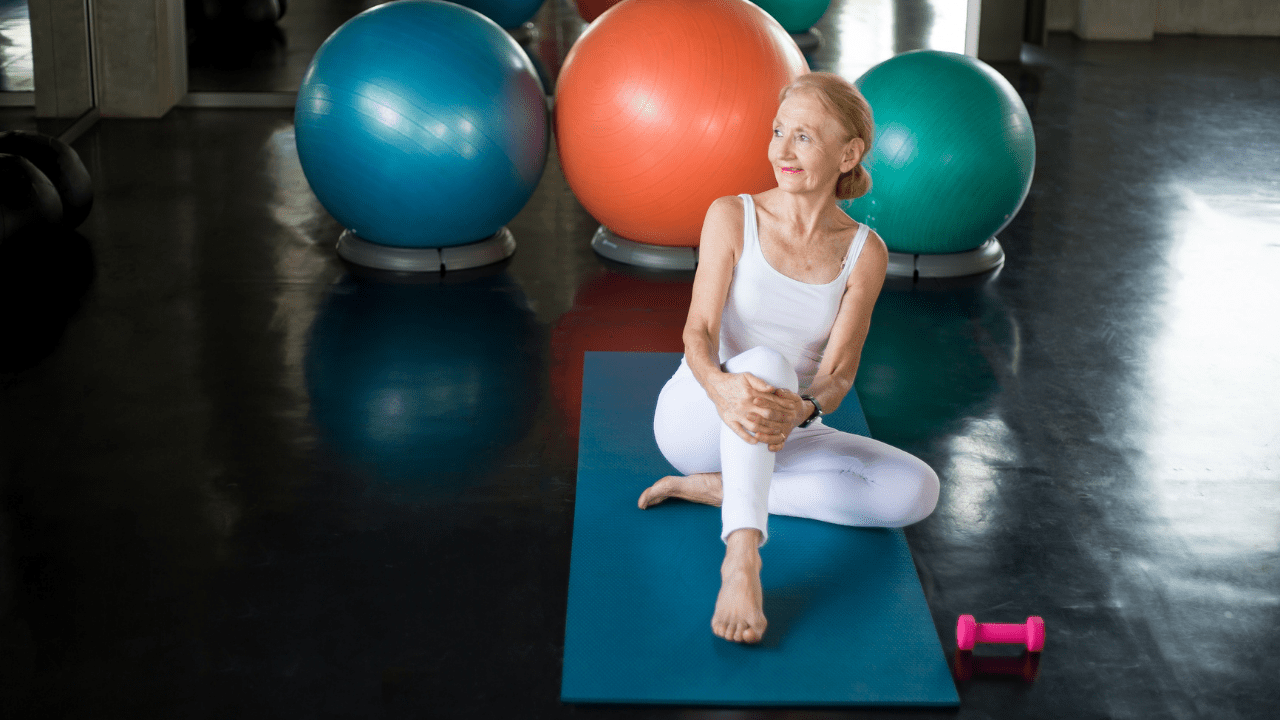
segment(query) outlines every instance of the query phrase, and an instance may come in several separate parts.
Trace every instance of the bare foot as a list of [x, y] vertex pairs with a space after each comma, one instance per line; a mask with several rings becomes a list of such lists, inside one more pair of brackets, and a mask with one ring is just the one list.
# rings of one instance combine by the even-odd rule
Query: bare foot
[[675, 497], [693, 502], [715, 506], [720, 506], [722, 499], [721, 473], [700, 473], [687, 476], [666, 476], [644, 491], [639, 499], [638, 505], [640, 509], [646, 509], [671, 497]]
[[714, 634], [727, 640], [743, 643], [758, 643], [766, 630], [767, 622], [763, 612], [763, 597], [760, 575], [762, 564], [758, 549], [761, 537], [760, 531], [751, 528], [734, 531], [728, 538], [725, 559], [722, 565], [722, 583], [711, 624]]

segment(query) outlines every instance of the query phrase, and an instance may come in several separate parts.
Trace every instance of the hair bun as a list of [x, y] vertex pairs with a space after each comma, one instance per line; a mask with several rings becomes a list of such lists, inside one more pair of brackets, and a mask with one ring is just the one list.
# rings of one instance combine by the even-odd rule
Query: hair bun
[[860, 162], [850, 171], [841, 175], [836, 186], [836, 197], [840, 200], [847, 200], [856, 198], [866, 194], [870, 189], [872, 184], [870, 174]]

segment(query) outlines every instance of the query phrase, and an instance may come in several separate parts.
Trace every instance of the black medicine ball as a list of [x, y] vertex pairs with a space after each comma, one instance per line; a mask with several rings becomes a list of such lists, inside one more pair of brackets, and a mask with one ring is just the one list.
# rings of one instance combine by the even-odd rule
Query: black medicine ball
[[34, 164], [25, 158], [12, 154], [0, 153], [0, 243], [6, 242], [27, 230], [42, 224], [57, 225], [63, 220], [63, 208], [58, 193], [53, 184]]
[[0, 152], [24, 157], [43, 173], [53, 185], [62, 203], [61, 224], [69, 230], [79, 226], [89, 214], [93, 201], [93, 190], [90, 175], [75, 150], [61, 140], [33, 132], [19, 131], [0, 132]]

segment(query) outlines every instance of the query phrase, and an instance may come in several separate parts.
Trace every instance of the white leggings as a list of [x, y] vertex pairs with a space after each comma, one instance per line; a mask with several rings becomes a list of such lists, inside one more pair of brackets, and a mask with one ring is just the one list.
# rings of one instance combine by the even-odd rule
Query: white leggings
[[[762, 542], [767, 539], [767, 515], [771, 513], [815, 519], [843, 525], [871, 527], [902, 527], [922, 520], [934, 510], [939, 496], [939, 478], [927, 464], [910, 454], [873, 439], [832, 429], [818, 422], [793, 431], [781, 450], [773, 454], [765, 444], [750, 445], [722, 422], [716, 408], [688, 366], [684, 362], [660, 392], [654, 419], [655, 438], [663, 455], [682, 474], [722, 472], [722, 540], [737, 529], [752, 528], [762, 531]], [[769, 347], [756, 347], [728, 360], [723, 367], [731, 373], [748, 372], [774, 386], [798, 392], [797, 374], [784, 356]]]

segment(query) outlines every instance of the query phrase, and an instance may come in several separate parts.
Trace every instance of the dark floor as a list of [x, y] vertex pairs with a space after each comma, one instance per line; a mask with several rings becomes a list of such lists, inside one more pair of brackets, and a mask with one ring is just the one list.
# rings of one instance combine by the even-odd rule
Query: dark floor
[[[960, 711], [745, 711], [562, 705], [558, 700], [576, 464], [576, 383], [583, 349], [678, 349], [689, 278], [632, 276], [606, 266], [587, 246], [595, 225], [572, 196], [553, 155], [537, 193], [511, 225], [520, 249], [505, 266], [413, 284], [353, 277], [332, 252], [339, 229], [309, 192], [294, 150], [290, 111], [175, 110], [161, 121], [102, 120], [76, 143], [97, 184], [96, 208], [78, 235], [0, 246], [0, 288], [8, 309], [0, 353], [0, 703], [9, 717], [655, 717], [1272, 718], [1280, 704], [1280, 402], [1280, 162], [1280, 39], [1158, 38], [1154, 43], [1087, 43], [1053, 34], [1046, 49], [1029, 48], [1013, 77], [1035, 121], [1039, 158], [1030, 198], [1002, 237], [1009, 261], [1000, 273], [961, 284], [891, 285], [879, 299], [857, 386], [875, 435], [927, 459], [944, 481], [937, 512], [906, 530], [944, 649], [953, 651], [957, 615], [1008, 621], [1041, 614], [1049, 632], [1036, 681], [980, 677], [959, 683]], [[468, 417], [475, 433], [459, 436], [457, 417]]]

